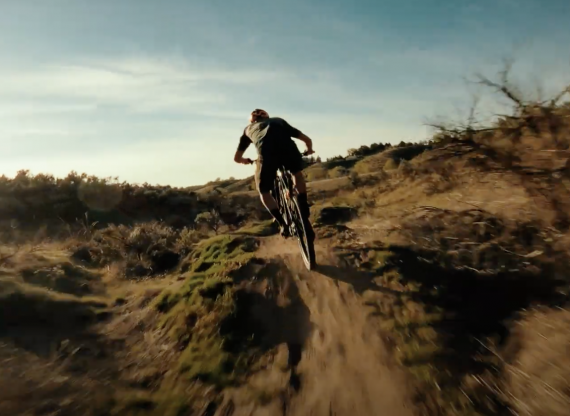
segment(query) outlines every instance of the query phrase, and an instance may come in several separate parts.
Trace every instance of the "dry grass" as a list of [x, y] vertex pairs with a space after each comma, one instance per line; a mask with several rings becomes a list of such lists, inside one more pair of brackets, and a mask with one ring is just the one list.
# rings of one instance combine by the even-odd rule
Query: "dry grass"
[[515, 411], [520, 415], [525, 415], [541, 416], [545, 415], [560, 416], [568, 414], [570, 407], [570, 358], [568, 354], [568, 349], [570, 345], [570, 310], [538, 310], [530, 313], [517, 323], [511, 340], [505, 351], [504, 355], [510, 358], [505, 366], [504, 375], [501, 381], [501, 390], [504, 400], [511, 402]]
[[79, 414], [90, 416], [101, 416], [108, 413], [113, 407], [113, 402], [109, 399], [112, 395], [108, 386], [91, 378], [78, 375], [70, 376], [64, 365], [56, 360], [45, 359], [33, 353], [12, 346], [0, 341], [0, 360], [3, 364], [0, 374], [0, 414], [7, 415], [17, 415], [56, 414], [68, 416]]
[[[71, 241], [54, 242], [18, 247], [3, 245], [0, 272], [0, 351], [3, 355], [0, 383], [0, 406], [3, 414], [33, 414], [49, 412], [66, 415], [83, 414], [96, 416], [149, 414], [170, 415], [202, 410], [217, 403], [219, 390], [208, 390], [210, 385], [219, 386], [238, 381], [239, 369], [245, 374], [256, 356], [248, 353], [248, 333], [241, 333], [248, 316], [232, 276], [248, 265], [257, 246], [254, 236], [268, 234], [269, 223], [258, 223], [235, 234], [210, 238], [190, 230], [177, 230], [160, 223], [146, 223], [135, 227], [115, 226], [74, 237]], [[177, 254], [170, 267], [160, 274], [152, 267], [155, 254], [165, 252]], [[146, 279], [132, 278], [128, 271], [135, 265], [152, 268]], [[15, 373], [26, 374], [21, 383], [9, 382]]]
[[[457, 257], [455, 247], [444, 246], [431, 250], [402, 246], [389, 246], [379, 243], [345, 249], [344, 259], [363, 275], [357, 280], [348, 280], [363, 297], [365, 303], [381, 321], [397, 362], [408, 369], [417, 386], [416, 404], [421, 414], [431, 415], [508, 414], [508, 409], [522, 407], [516, 402], [522, 395], [514, 396], [516, 389], [521, 389], [530, 377], [521, 366], [535, 368], [536, 386], [544, 386], [543, 381], [558, 380], [557, 389], [559, 396], [566, 379], [564, 364], [552, 354], [543, 358], [548, 364], [532, 363], [534, 352], [533, 342], [543, 336], [550, 337], [543, 329], [532, 333], [508, 321], [516, 318], [518, 312], [537, 304], [564, 304], [566, 297], [558, 291], [567, 292], [570, 283], [556, 279], [548, 263], [541, 262], [538, 255], [522, 258], [511, 253], [520, 242], [511, 240], [505, 235], [497, 236], [508, 251], [498, 250], [486, 259], [471, 252], [465, 259]], [[568, 342], [562, 321], [549, 328], [549, 335], [562, 330], [553, 348], [566, 348]], [[465, 226], [474, 234], [467, 240], [474, 241], [484, 236], [474, 227]], [[431, 234], [419, 229], [413, 234], [418, 240]], [[507, 366], [500, 355], [509, 355], [514, 363]], [[501, 383], [507, 384], [508, 388], [492, 387]], [[451, 222], [446, 231], [457, 230]], [[514, 382], [509, 374], [520, 377]], [[487, 263], [476, 263], [477, 258]], [[550, 374], [541, 374], [546, 368]], [[521, 344], [522, 332], [525, 339]]]

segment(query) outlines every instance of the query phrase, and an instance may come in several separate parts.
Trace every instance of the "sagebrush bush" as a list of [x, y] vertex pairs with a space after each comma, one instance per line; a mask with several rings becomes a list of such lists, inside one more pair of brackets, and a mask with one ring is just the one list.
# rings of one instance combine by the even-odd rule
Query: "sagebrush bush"
[[383, 170], [386, 171], [391, 171], [398, 168], [398, 163], [392, 159], [388, 159], [385, 163], [383, 167]]
[[414, 176], [415, 172], [416, 172], [414, 167], [409, 161], [405, 160], [401, 160], [401, 161], [397, 169], [398, 175], [402, 176], [403, 177], [410, 177]]
[[178, 237], [175, 244], [176, 248], [180, 251], [191, 248], [198, 243], [204, 239], [208, 238], [208, 235], [197, 230], [188, 228], [184, 228], [179, 232]]
[[150, 222], [141, 224], [134, 226], [117, 225], [112, 225], [96, 232], [89, 243], [92, 247], [92, 257], [95, 262], [101, 265], [107, 265], [113, 262], [121, 260], [134, 259], [140, 260], [149, 255], [151, 250], [164, 249], [173, 249], [179, 238], [179, 233], [174, 229], [160, 222]]
[[[128, 234], [124, 245], [129, 249], [138, 252], [146, 252], [153, 246], [159, 244], [165, 247], [172, 247], [178, 236], [176, 232], [171, 228], [162, 223], [156, 222], [151, 222], [138, 225], [132, 228], [132, 229]], [[126, 228], [123, 225], [122, 228]]]
[[328, 175], [328, 173], [327, 169], [321, 166], [313, 166], [305, 171], [305, 176], [308, 182], [326, 179]]
[[337, 166], [329, 171], [329, 177], [332, 178], [339, 178], [347, 176], [349, 172], [348, 170], [340, 166]]
[[357, 162], [353, 168], [353, 171], [357, 173], [362, 174], [373, 172], [374, 170], [373, 166], [368, 159], [364, 159], [366, 160], [361, 160]]

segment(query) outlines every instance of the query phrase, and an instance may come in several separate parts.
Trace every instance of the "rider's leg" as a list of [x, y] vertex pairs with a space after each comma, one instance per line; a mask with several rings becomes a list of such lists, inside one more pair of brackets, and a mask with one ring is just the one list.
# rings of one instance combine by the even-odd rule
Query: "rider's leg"
[[278, 223], [280, 225], [285, 225], [283, 218], [280, 212], [279, 212], [277, 203], [273, 197], [270, 192], [264, 192], [260, 194], [261, 200], [264, 205]]
[[[306, 182], [302, 171], [299, 171], [293, 174], [294, 183], [298, 193], [297, 198], [302, 214], [306, 219], [310, 219], [310, 209], [307, 198]], [[306, 225], [310, 228], [308, 230], [309, 238], [314, 238], [314, 231], [311, 225], [309, 220]]]
[[307, 195], [306, 184], [304, 176], [302, 170], [293, 174], [293, 178], [295, 187], [298, 193], [297, 197], [300, 207], [303, 212], [301, 213], [307, 218], [309, 218], [310, 212], [307, 199]]
[[[298, 194], [298, 201], [308, 209], [306, 184], [304, 176], [302, 171], [304, 167], [302, 156], [294, 142], [291, 139], [281, 142], [281, 149], [284, 166], [292, 173], [294, 184]], [[302, 206], [301, 209], [305, 209]]]
[[288, 227], [280, 211], [279, 211], [277, 203], [273, 197], [270, 192], [264, 192], [260, 194], [261, 200], [264, 205], [273, 217], [279, 228], [279, 232], [284, 238], [290, 236]]
[[286, 229], [286, 225], [282, 215], [279, 210], [277, 203], [274, 198], [270, 193], [274, 183], [276, 171], [277, 169], [273, 167], [268, 163], [263, 163], [262, 159], [258, 161], [255, 178], [260, 197], [263, 204], [273, 217], [279, 226], [282, 232]]
[[[304, 167], [304, 163], [301, 155], [296, 145], [291, 139], [287, 141], [282, 142], [282, 152], [284, 156], [284, 163], [287, 169], [292, 173], [294, 184], [298, 194], [297, 199], [302, 215], [308, 220], [310, 216], [310, 212], [307, 197], [307, 192], [305, 179], [302, 171]], [[308, 230], [310, 237], [314, 237], [314, 233], [311, 226]], [[310, 226], [310, 221], [306, 223]]]
[[306, 196], [306, 182], [302, 171], [299, 171], [293, 175], [294, 180], [294, 184], [299, 194], [305, 194]]

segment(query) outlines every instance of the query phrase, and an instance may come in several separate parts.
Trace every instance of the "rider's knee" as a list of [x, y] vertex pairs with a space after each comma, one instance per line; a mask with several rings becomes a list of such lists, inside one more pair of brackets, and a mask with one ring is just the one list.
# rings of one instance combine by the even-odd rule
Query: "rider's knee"
[[294, 182], [295, 186], [299, 192], [305, 192], [306, 190], [306, 182], [303, 174], [302, 171], [299, 172], [293, 175], [294, 179]]
[[303, 183], [305, 182], [305, 179], [302, 171], [299, 171], [293, 175], [296, 184]]

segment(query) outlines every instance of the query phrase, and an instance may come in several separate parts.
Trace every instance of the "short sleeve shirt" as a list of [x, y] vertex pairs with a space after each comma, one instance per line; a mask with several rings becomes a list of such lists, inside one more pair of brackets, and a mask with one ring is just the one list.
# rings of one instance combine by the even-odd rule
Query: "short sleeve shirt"
[[282, 118], [273, 117], [249, 124], [244, 130], [239, 142], [238, 151], [244, 151], [248, 148], [250, 144], [254, 144], [259, 153], [264, 145], [264, 144], [279, 140], [290, 140], [292, 137], [297, 138], [301, 135], [301, 131], [293, 127]]

